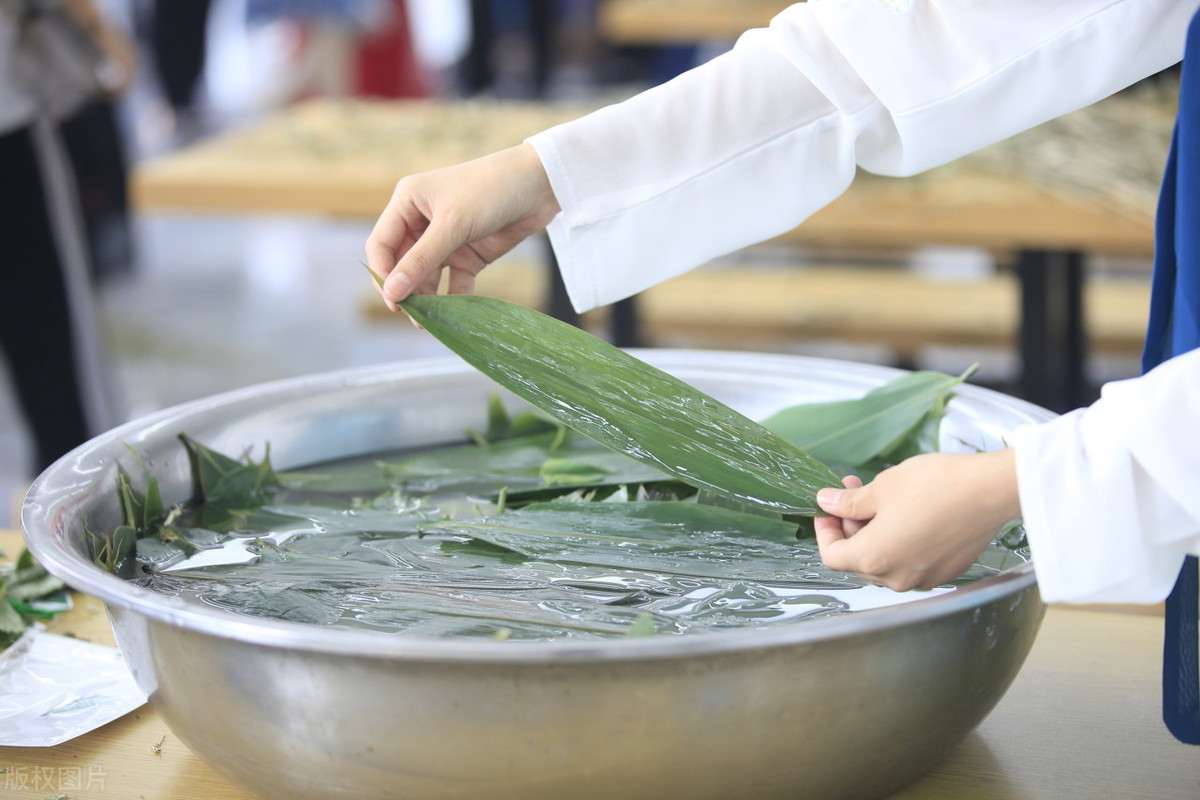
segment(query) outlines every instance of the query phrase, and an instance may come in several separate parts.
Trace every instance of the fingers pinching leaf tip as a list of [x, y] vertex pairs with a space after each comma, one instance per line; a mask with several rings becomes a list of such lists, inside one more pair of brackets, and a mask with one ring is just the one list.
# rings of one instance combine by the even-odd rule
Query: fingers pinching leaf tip
[[816, 498], [819, 506], [825, 511], [831, 513], [835, 513], [844, 490], [835, 488], [825, 488], [818, 491]]
[[400, 303], [413, 292], [414, 286], [412, 279], [405, 273], [393, 270], [384, 281], [382, 285], [385, 299], [393, 303]]
[[374, 282], [377, 291], [390, 311], [395, 312], [399, 310], [398, 305], [387, 297], [384, 287], [385, 281], [378, 274], [365, 263], [359, 262], [368, 272]]

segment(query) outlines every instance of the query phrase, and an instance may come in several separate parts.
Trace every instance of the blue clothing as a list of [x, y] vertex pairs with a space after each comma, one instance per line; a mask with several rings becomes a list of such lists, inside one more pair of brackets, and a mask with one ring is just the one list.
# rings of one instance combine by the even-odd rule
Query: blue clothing
[[[1156, 222], [1155, 261], [1150, 314], [1142, 367], [1147, 371], [1166, 360], [1200, 346], [1200, 148], [1200, 12], [1189, 25], [1182, 72], [1178, 115], [1171, 149], [1164, 176]], [[1196, 557], [1188, 557], [1166, 605], [1163, 688], [1164, 720], [1174, 736], [1187, 743], [1200, 745], [1200, 628], [1197, 610], [1200, 574]], [[1187, 54], [1194, 54], [1190, 69]]]
[[270, 22], [279, 19], [290, 19], [314, 23], [340, 24], [351, 28], [372, 29], [383, 17], [387, 10], [379, 0], [246, 0], [246, 19], [250, 23]]

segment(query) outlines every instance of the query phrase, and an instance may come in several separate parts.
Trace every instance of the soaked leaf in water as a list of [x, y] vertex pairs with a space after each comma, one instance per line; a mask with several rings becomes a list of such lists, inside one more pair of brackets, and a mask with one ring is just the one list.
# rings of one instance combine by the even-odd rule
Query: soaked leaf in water
[[437, 522], [414, 532], [412, 522], [396, 521], [394, 533], [307, 531], [287, 536], [262, 556], [245, 561], [156, 572], [139, 581], [161, 592], [192, 595], [211, 605], [247, 614], [311, 623], [435, 635], [477, 635], [532, 638], [682, 633], [694, 629], [770, 623], [846, 610], [848, 604], [828, 593], [861, 588], [861, 582], [838, 575], [823, 574], [812, 547], [795, 541], [793, 526], [776, 519], [688, 503], [651, 502], [603, 504], [558, 503], [462, 522]]
[[269, 455], [257, 463], [248, 458], [240, 461], [208, 448], [185, 434], [180, 434], [189, 456], [197, 496], [209, 503], [253, 505], [257, 497], [265, 490], [277, 485], [278, 481], [270, 464]]
[[[652, 572], [737, 580], [755, 580], [788, 583], [798, 581], [806, 568], [820, 569], [820, 562], [814, 546], [801, 544], [795, 537], [796, 526], [781, 520], [705, 505], [671, 502], [628, 502], [624, 503], [548, 503], [477, 520], [434, 523], [427, 531], [462, 534], [543, 561], [618, 567]], [[830, 588], [849, 586], [843, 581], [830, 581]]]
[[560, 486], [549, 494], [559, 494], [574, 486], [561, 487], [570, 482], [554, 480], [556, 471], [546, 469], [547, 462], [559, 460], [576, 464], [590, 472], [592, 481], [576, 480], [575, 484], [602, 485], [637, 484], [670, 480], [665, 473], [612, 451], [573, 431], [544, 430], [530, 434], [452, 445], [403, 457], [391, 457], [325, 465], [318, 469], [284, 473], [279, 476], [284, 488], [306, 492], [324, 492], [334, 494], [376, 492], [395, 489], [410, 493], [425, 494], [455, 491], [472, 496], [493, 496], [506, 489], [510, 499], [522, 498], [526, 492], [540, 496], [553, 486]]
[[763, 425], [818, 458], [842, 465], [855, 466], [882, 458], [895, 463], [909, 456], [938, 450], [938, 432], [950, 393], [973, 372], [973, 367], [958, 378], [938, 372], [922, 371], [908, 373], [867, 393], [862, 397], [848, 400], [801, 404], [784, 409], [763, 420]]
[[[536, 421], [520, 424], [493, 401], [488, 430], [471, 444], [315, 465], [277, 476], [266, 462], [238, 461], [191, 443], [198, 485], [216, 498], [170, 512], [170, 524], [143, 530], [124, 524], [102, 541], [100, 558], [125, 558], [136, 549], [142, 585], [245, 614], [316, 624], [423, 635], [529, 639], [685, 633], [720, 628], [775, 624], [903, 602], [925, 593], [896, 593], [823, 568], [813, 542], [797, 540], [797, 518], [722, 492], [713, 503], [680, 501], [670, 488], [683, 486], [658, 468], [604, 448], [578, 433]], [[943, 391], [915, 424], [883, 454], [926, 441], [940, 420]], [[975, 580], [1025, 560], [1022, 553], [994, 546], [960, 582]], [[148, 503], [126, 479], [119, 487], [129, 518], [146, 520]], [[558, 496], [552, 502], [527, 503], [548, 493]]]

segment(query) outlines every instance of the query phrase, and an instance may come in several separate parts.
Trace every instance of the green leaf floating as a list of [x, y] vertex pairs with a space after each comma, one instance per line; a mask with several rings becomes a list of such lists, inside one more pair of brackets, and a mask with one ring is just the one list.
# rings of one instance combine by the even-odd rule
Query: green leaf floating
[[693, 485], [761, 507], [794, 514], [820, 514], [815, 499], [817, 489], [841, 484], [825, 465], [788, 441], [684, 382], [571, 325], [525, 307], [491, 297], [471, 295], [414, 295], [399, 304], [412, 318], [468, 363], [545, 413], [602, 444]]
[[929, 371], [912, 372], [874, 389], [862, 397], [850, 400], [803, 404], [784, 409], [765, 419], [762, 424], [818, 458], [857, 466], [877, 457], [888, 456], [894, 463], [917, 453], [937, 450], [937, 436], [948, 395], [974, 371], [974, 366], [959, 377]]

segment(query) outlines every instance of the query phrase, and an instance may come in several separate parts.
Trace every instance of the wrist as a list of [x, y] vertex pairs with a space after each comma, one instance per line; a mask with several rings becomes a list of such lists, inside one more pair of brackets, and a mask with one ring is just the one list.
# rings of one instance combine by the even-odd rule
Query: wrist
[[551, 185], [548, 175], [539, 155], [534, 147], [526, 141], [515, 146], [509, 151], [525, 181], [527, 189], [538, 199], [537, 205], [545, 214], [552, 216], [560, 212], [561, 207]]
[[981, 473], [980, 499], [992, 509], [997, 519], [1002, 523], [1021, 517], [1021, 511], [1017, 479], [1015, 452], [1012, 447], [978, 454], [983, 466]]

